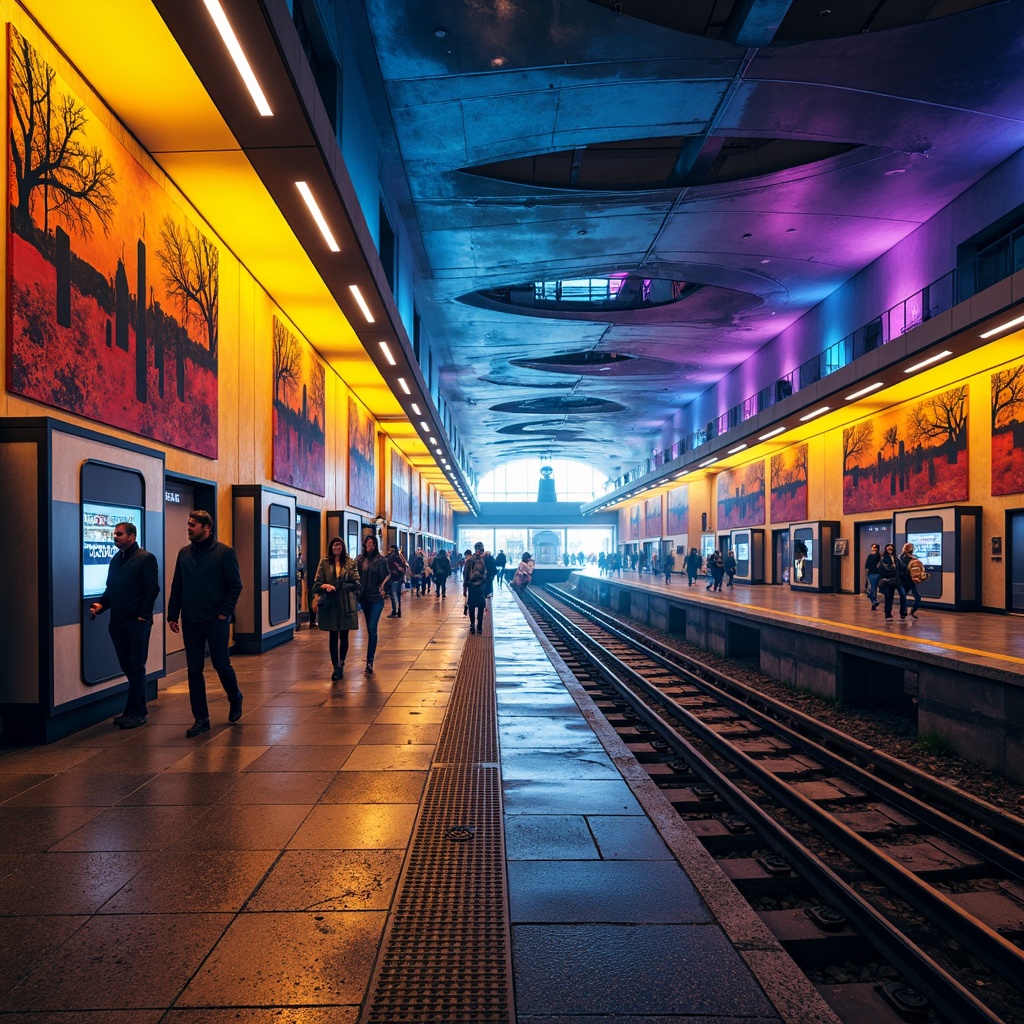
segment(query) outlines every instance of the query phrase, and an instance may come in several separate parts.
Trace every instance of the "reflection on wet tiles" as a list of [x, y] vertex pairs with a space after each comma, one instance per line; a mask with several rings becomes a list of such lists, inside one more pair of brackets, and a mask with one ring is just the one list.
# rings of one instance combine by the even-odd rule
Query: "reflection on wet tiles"
[[528, 749], [518, 750], [502, 750], [502, 776], [505, 781], [526, 780], [559, 782], [576, 779], [598, 779], [620, 781], [622, 777], [602, 747], [598, 746], [585, 748], [567, 748], [555, 750]]
[[534, 718], [517, 716], [502, 718], [499, 723], [499, 736], [502, 750], [519, 747], [538, 749], [591, 747], [597, 750], [603, 750], [599, 741], [583, 717], [578, 714], [569, 717], [547, 716]]
[[507, 816], [505, 823], [505, 835], [506, 855], [509, 860], [570, 860], [599, 859], [599, 852], [584, 815], [538, 815], [523, 814]]
[[387, 910], [393, 896], [403, 858], [403, 850], [289, 850], [282, 854], [247, 906], [248, 911]]
[[597, 843], [602, 859], [635, 860], [672, 860], [673, 856], [653, 824], [645, 817], [632, 818], [619, 816], [611, 817], [593, 815], [588, 817], [588, 823]]
[[625, 782], [620, 779], [616, 781], [609, 780], [567, 781], [502, 781], [505, 814], [529, 813], [634, 815], [643, 813]]

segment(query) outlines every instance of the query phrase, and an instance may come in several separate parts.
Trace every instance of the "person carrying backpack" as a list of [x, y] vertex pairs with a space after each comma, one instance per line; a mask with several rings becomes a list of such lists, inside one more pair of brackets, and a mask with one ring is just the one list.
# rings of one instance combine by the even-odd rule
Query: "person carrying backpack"
[[921, 601], [921, 597], [916, 584], [925, 581], [929, 576], [925, 569], [923, 564], [914, 554], [914, 544], [905, 542], [899, 560], [905, 567], [902, 581], [907, 593], [913, 596], [913, 603], [909, 613], [911, 617], [916, 618], [916, 613]]
[[439, 597], [446, 597], [446, 588], [447, 580], [451, 572], [451, 563], [443, 548], [434, 557], [432, 563], [432, 573], [436, 589], [434, 594]]
[[477, 541], [473, 554], [467, 558], [463, 574], [463, 586], [467, 604], [470, 623], [470, 634], [482, 633], [483, 616], [486, 605], [486, 589], [488, 581], [488, 570], [484, 555], [484, 545]]

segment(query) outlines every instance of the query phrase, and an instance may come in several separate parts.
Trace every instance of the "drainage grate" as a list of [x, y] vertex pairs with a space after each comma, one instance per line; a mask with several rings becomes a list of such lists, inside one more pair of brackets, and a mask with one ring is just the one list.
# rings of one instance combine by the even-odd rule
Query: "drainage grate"
[[466, 645], [443, 725], [391, 915], [388, 922], [361, 1024], [510, 1024], [514, 1021], [500, 781], [497, 748], [494, 660], [491, 642]]

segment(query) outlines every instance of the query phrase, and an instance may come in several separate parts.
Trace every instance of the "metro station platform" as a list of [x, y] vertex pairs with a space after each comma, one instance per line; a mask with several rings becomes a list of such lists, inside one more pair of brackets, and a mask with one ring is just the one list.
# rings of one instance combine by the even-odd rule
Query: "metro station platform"
[[145, 727], [125, 732], [104, 723], [43, 747], [0, 749], [0, 1021], [123, 1024], [261, 1022], [328, 1024], [402, 1020], [590, 1024], [611, 1020], [641, 1024], [835, 1021], [817, 993], [727, 881], [574, 680], [554, 663], [510, 592], [498, 590], [481, 636], [469, 637], [460, 596], [404, 598], [402, 619], [382, 619], [374, 675], [363, 674], [364, 633], [355, 633], [343, 682], [330, 683], [326, 634], [305, 631], [266, 654], [233, 659], [245, 697], [243, 718], [230, 726], [220, 686], [208, 676], [214, 729], [196, 740], [185, 737], [190, 718], [183, 672], [166, 679]]
[[623, 570], [621, 576], [602, 577], [595, 568], [573, 573], [575, 591], [591, 603], [641, 620], [724, 657], [754, 660], [767, 676], [855, 705], [897, 704], [908, 699], [916, 703], [919, 730], [939, 732], [965, 757], [1019, 781], [1024, 781], [1024, 633], [1019, 616], [934, 609], [922, 604], [917, 617], [901, 619], [896, 606], [893, 620], [885, 621], [881, 605], [874, 613], [865, 595], [794, 590], [787, 586], [734, 584], [734, 588], [708, 592], [703, 576], [690, 588], [685, 575], [675, 574], [668, 585], [663, 577]]

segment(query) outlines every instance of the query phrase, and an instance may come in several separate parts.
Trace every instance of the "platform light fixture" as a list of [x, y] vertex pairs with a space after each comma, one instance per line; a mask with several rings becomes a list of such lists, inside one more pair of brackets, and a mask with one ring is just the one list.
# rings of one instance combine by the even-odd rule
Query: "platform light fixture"
[[803, 416], [799, 417], [800, 422], [806, 422], [821, 415], [830, 410], [830, 406], [822, 406], [808, 413]]
[[718, 457], [711, 457], [698, 465], [698, 468], [704, 468], [718, 461]]
[[366, 301], [357, 285], [354, 284], [349, 286], [349, 289], [365, 318], [368, 323], [374, 323], [375, 321], [373, 316]]
[[410, 407], [414, 414], [418, 416], [422, 414], [420, 409], [417, 403], [411, 403]]
[[758, 437], [758, 441], [765, 441], [782, 433], [787, 429], [785, 426], [780, 426]]
[[937, 354], [927, 358], [905, 369], [903, 374], [910, 374], [951, 356], [953, 354], [951, 350], [946, 350]]
[[877, 381], [845, 397], [845, 401], [853, 401], [873, 392], [885, 386], [884, 382], [880, 381]]
[[331, 252], [339, 252], [340, 248], [333, 235], [306, 181], [296, 181], [295, 184], [322, 234]]
[[979, 335], [980, 338], [986, 340], [1003, 331], [1011, 329], [1024, 323], [1024, 316], [1020, 316]]
[[411, 391], [406, 381], [403, 377], [398, 377], [397, 382], [403, 392], [407, 395], [411, 395]]
[[396, 366], [397, 364], [388, 344], [385, 340], [378, 343], [384, 356], [390, 366]]
[[726, 454], [736, 454], [744, 450], [748, 447], [748, 444], [744, 443], [728, 450]]
[[429, 443], [436, 446], [438, 442], [437, 441], [435, 437], [431, 436], [429, 439]]
[[423, 431], [429, 434], [430, 428], [427, 422], [420, 420], [420, 426]]
[[260, 115], [266, 117], [273, 116], [273, 112], [250, 65], [219, 0], [204, 0], [204, 4], [214, 23]]

